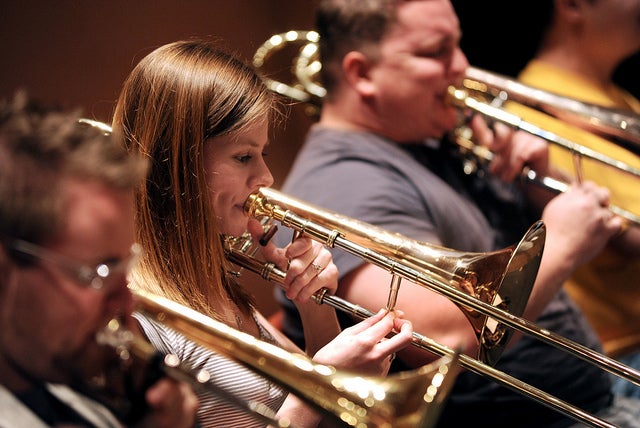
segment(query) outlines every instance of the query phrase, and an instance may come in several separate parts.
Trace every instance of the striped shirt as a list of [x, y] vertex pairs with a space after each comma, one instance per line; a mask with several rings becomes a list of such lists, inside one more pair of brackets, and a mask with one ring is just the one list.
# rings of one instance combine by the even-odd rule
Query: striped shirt
[[[279, 409], [287, 395], [285, 390], [249, 369], [238, 363], [222, 356], [198, 344], [181, 334], [138, 313], [133, 313], [149, 340], [159, 352], [176, 355], [184, 365], [195, 370], [205, 369], [211, 376], [211, 382], [217, 387], [246, 403], [260, 403], [275, 412]], [[201, 427], [258, 427], [266, 425], [249, 412], [240, 408], [210, 391], [197, 391], [200, 404], [198, 412], [198, 420]], [[265, 330], [258, 321], [254, 313], [254, 318], [261, 331], [261, 340], [276, 344], [275, 338]]]

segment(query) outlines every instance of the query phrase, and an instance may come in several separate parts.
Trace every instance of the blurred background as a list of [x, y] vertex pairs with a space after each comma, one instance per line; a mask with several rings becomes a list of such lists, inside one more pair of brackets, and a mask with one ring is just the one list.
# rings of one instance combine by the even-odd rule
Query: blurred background
[[[110, 123], [112, 111], [123, 81], [138, 61], [155, 48], [166, 43], [185, 38], [204, 37], [215, 39], [244, 59], [250, 60], [258, 47], [273, 34], [295, 29], [310, 29], [313, 24], [314, 1], [268, 0], [109, 0], [59, 0], [53, 1], [31, 0], [12, 1], [2, 0], [0, 7], [0, 53], [3, 65], [0, 70], [0, 91], [3, 97], [11, 96], [17, 89], [25, 89], [34, 97], [48, 103], [72, 107], [80, 107], [86, 117]], [[297, 110], [293, 109], [291, 116], [271, 150], [270, 160], [279, 184], [308, 125], [306, 115], [296, 116]]]
[[[258, 47], [272, 35], [290, 30], [307, 30], [313, 28], [313, 13], [317, 0], [113, 0], [55, 0], [1, 0], [0, 5], [0, 55], [2, 62], [0, 69], [0, 95], [9, 98], [17, 89], [24, 89], [33, 97], [51, 104], [81, 108], [86, 117], [108, 123], [122, 83], [135, 64], [153, 49], [163, 44], [184, 38], [203, 37], [218, 39], [222, 44], [245, 60], [250, 60]], [[464, 34], [462, 45], [469, 57], [471, 64], [514, 76], [530, 53], [529, 41], [522, 35], [517, 43], [520, 47], [514, 49], [514, 31], [524, 24], [535, 25], [535, 20], [507, 7], [520, 3], [509, 0], [487, 0], [504, 4], [503, 13], [497, 17], [493, 11], [489, 17], [483, 7], [484, 2], [475, 0], [457, 0], [453, 3], [459, 11]], [[304, 112], [303, 106], [290, 107], [287, 120], [275, 131], [267, 160], [274, 174], [276, 189], [280, 186], [312, 121]], [[277, 309], [272, 293], [273, 286], [255, 278], [243, 282], [250, 284], [261, 310], [268, 316]], [[619, 73], [619, 81], [638, 96], [639, 59], [635, 57]], [[292, 58], [275, 60], [277, 72], [283, 73], [289, 70]]]

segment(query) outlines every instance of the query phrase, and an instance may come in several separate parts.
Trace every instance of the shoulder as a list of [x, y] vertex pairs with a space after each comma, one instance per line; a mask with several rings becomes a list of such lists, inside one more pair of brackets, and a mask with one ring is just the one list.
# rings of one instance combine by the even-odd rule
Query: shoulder
[[101, 404], [71, 389], [64, 385], [49, 384], [48, 388], [50, 392], [62, 401], [75, 410], [86, 419], [92, 423], [95, 428], [123, 428], [122, 424], [120, 423], [108, 409]]
[[43, 428], [47, 426], [29, 410], [29, 409], [8, 390], [0, 384], [0, 427], [6, 428], [15, 427], [32, 427], [36, 428], [41, 427]]

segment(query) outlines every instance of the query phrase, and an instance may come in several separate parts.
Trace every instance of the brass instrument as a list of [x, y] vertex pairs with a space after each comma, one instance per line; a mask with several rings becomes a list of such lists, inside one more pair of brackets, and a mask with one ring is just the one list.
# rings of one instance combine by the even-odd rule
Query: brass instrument
[[[113, 348], [121, 363], [120, 374], [110, 376], [108, 381], [106, 376], [100, 376], [92, 380], [90, 394], [111, 408], [124, 420], [128, 422], [140, 410], [135, 407], [140, 404], [134, 395], [140, 395], [147, 385], [154, 382], [158, 376], [163, 374], [173, 379], [187, 383], [196, 391], [206, 391], [222, 399], [261, 422], [270, 426], [283, 428], [292, 426], [288, 420], [279, 418], [270, 408], [258, 402], [245, 401], [210, 381], [211, 376], [205, 369], [193, 370], [183, 364], [177, 356], [170, 354], [164, 355], [155, 349], [152, 344], [125, 327], [121, 319], [113, 317], [96, 336], [97, 343]], [[122, 376], [128, 376], [132, 379], [122, 380]]]
[[[342, 249], [388, 271], [395, 277], [401, 277], [445, 296], [463, 307], [471, 308], [489, 319], [530, 335], [628, 381], [640, 385], [640, 372], [619, 362], [538, 326], [476, 296], [460, 291], [453, 284], [457, 281], [461, 282], [483, 268], [481, 254], [460, 253], [416, 241], [371, 225], [301, 201], [269, 188], [263, 188], [247, 198], [244, 209], [248, 216], [258, 218], [269, 217], [296, 231], [334, 248]], [[609, 426], [601, 421], [597, 422], [558, 399], [526, 385], [477, 361], [460, 355], [461, 364], [480, 374], [486, 374], [493, 379], [571, 417], [593, 426]], [[544, 242], [544, 228], [542, 224], [533, 226], [522, 240], [509, 264], [513, 263], [514, 272], [527, 278], [537, 273], [537, 264]], [[414, 335], [415, 339], [438, 355], [447, 355], [450, 351], [428, 339]], [[317, 296], [324, 301], [331, 301], [350, 310], [354, 308], [328, 296]], [[476, 256], [480, 262], [476, 265], [468, 265], [465, 260]], [[276, 278], [270, 269], [262, 276], [268, 279]], [[516, 284], [524, 280], [521, 276], [515, 276]], [[497, 269], [496, 265], [492, 265], [491, 270]], [[452, 263], [458, 258], [460, 263]], [[506, 274], [505, 281], [510, 277]]]
[[290, 31], [288, 32], [274, 35], [262, 44], [256, 51], [253, 58], [253, 66], [258, 70], [263, 70], [266, 66], [268, 60], [272, 59], [274, 54], [288, 45], [302, 45], [301, 50], [293, 66], [293, 74], [296, 78], [295, 83], [289, 84], [263, 76], [263, 80], [268, 88], [274, 92], [287, 97], [319, 108], [325, 93], [324, 88], [318, 84], [314, 78], [321, 66], [318, 61], [309, 61], [317, 56], [319, 34], [314, 31]]
[[[492, 366], [496, 363], [509, 342], [513, 331], [489, 318], [476, 303], [491, 307], [499, 307], [510, 314], [521, 315], [525, 309], [538, 269], [544, 245], [545, 231], [542, 221], [533, 225], [518, 245], [487, 253], [465, 253], [446, 248], [415, 241], [401, 235], [389, 233], [379, 228], [342, 215], [319, 208], [287, 196], [273, 189], [264, 188], [250, 196], [245, 205], [245, 212], [250, 216], [258, 218], [266, 215], [331, 247], [340, 247], [377, 265], [392, 273], [395, 279], [405, 278], [434, 289], [458, 303], [474, 330], [479, 344], [478, 358]], [[339, 225], [339, 230], [315, 229], [313, 222], [326, 222], [332, 225]], [[395, 281], [390, 288], [397, 294], [400, 281]]]
[[[576, 160], [576, 168], [580, 168], [579, 161], [583, 158], [591, 159], [628, 174], [640, 178], [640, 169], [579, 144], [525, 121], [517, 115], [508, 112], [493, 101], [483, 100], [489, 94], [495, 94], [500, 105], [510, 99], [597, 133], [614, 139], [619, 145], [640, 154], [640, 117], [606, 108], [573, 100], [529, 87], [505, 77], [472, 67], [468, 67], [467, 76], [463, 81], [463, 88], [449, 87], [449, 102], [461, 108], [468, 108], [483, 115], [489, 119], [503, 123], [515, 129], [527, 132], [565, 149], [572, 153]], [[471, 140], [470, 129], [462, 125], [453, 132], [455, 141], [463, 154], [472, 154], [482, 161], [492, 161], [492, 153], [474, 144]], [[568, 188], [568, 184], [550, 177], [540, 176], [533, 170], [525, 168], [521, 175], [522, 179], [556, 192], [565, 192]], [[640, 225], [640, 216], [619, 206], [610, 205], [610, 211], [636, 225]], [[591, 121], [586, 120], [589, 113], [600, 116], [591, 116]], [[628, 139], [623, 141], [622, 135]], [[582, 174], [578, 170], [578, 178]], [[524, 94], [530, 94], [528, 98]]]
[[[462, 86], [470, 93], [482, 98], [489, 96], [496, 98], [501, 98], [503, 103], [510, 100], [523, 104], [569, 123], [580, 127], [607, 138], [613, 139], [636, 154], [640, 153], [640, 116], [629, 111], [611, 108], [584, 102], [537, 89], [504, 76], [474, 67], [468, 67]], [[605, 163], [609, 163], [610, 159], [600, 153], [590, 152], [585, 152], [583, 156], [599, 158]], [[620, 169], [626, 169], [622, 164]], [[572, 151], [574, 147], [567, 147]]]
[[[347, 426], [362, 427], [433, 427], [458, 371], [456, 353], [416, 369], [384, 377], [361, 375], [314, 362], [304, 354], [291, 353], [277, 346], [259, 340], [178, 303], [135, 287], [130, 288], [137, 301], [137, 311], [154, 320], [183, 334], [188, 338], [226, 357], [236, 361], [279, 384], [319, 410], [333, 416]], [[119, 329], [116, 323], [111, 323], [98, 339], [103, 343], [112, 345], [125, 354], [134, 353], [145, 358], [154, 352], [147, 342], [133, 340], [131, 335], [125, 332], [125, 336], [113, 335]], [[206, 374], [191, 374], [173, 362], [165, 364], [166, 374], [182, 381], [196, 379], [196, 385], [201, 388], [210, 388]], [[273, 415], [259, 411], [252, 405], [246, 409], [256, 414], [264, 421], [281, 426], [288, 426], [288, 421], [275, 420]]]
[[[570, 151], [576, 160], [576, 168], [580, 167], [579, 160], [583, 158], [591, 159], [633, 176], [640, 178], [640, 169], [540, 128], [501, 108], [502, 102], [512, 100], [607, 138], [612, 142], [636, 154], [640, 154], [640, 116], [631, 112], [599, 106], [554, 94], [531, 87], [497, 74], [469, 66], [461, 87], [448, 87], [449, 103], [461, 109], [469, 109], [483, 115], [489, 119], [529, 133]], [[274, 35], [254, 53], [253, 64], [256, 69], [263, 71], [269, 58], [287, 44], [302, 44], [293, 64], [292, 71], [293, 82], [288, 84], [265, 77], [265, 82], [272, 91], [308, 105], [311, 113], [317, 116], [326, 90], [318, 83], [318, 73], [321, 68], [317, 53], [320, 34], [314, 31], [292, 31]], [[454, 143], [458, 145], [464, 155], [472, 155], [483, 161], [491, 161], [492, 153], [473, 143], [466, 127], [462, 126], [454, 134]], [[569, 184], [550, 177], [543, 176], [530, 169], [524, 169], [521, 175], [522, 179], [558, 193], [568, 190]], [[640, 215], [612, 204], [610, 211], [635, 225], [640, 225]]]
[[[485, 376], [504, 386], [533, 400], [547, 407], [557, 411], [576, 421], [594, 427], [613, 427], [611, 424], [541, 390], [525, 383], [515, 378], [465, 354], [460, 354], [448, 347], [437, 342], [417, 332], [413, 332], [412, 345], [440, 356], [456, 356], [461, 366], [477, 374]], [[286, 273], [278, 268], [275, 264], [259, 260], [252, 252], [251, 236], [246, 234], [239, 237], [227, 237], [225, 250], [228, 260], [240, 267], [248, 270], [259, 275], [264, 279], [275, 283], [283, 287], [283, 281]], [[327, 294], [325, 289], [320, 289], [311, 298], [318, 304], [326, 304], [334, 308], [364, 320], [374, 315], [372, 311], [334, 295]], [[233, 273], [241, 276], [240, 272]]]

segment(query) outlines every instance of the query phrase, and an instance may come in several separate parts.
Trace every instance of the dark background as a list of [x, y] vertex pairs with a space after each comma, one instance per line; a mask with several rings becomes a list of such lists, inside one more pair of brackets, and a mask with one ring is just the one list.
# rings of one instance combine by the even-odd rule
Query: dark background
[[[122, 83], [135, 64], [154, 48], [171, 41], [198, 36], [216, 38], [242, 58], [249, 61], [258, 47], [272, 35], [294, 29], [305, 30], [312, 28], [315, 0], [185, 0], [181, 1], [157, 0], [54, 0], [0, 0], [0, 96], [9, 97], [18, 89], [26, 89], [33, 97], [48, 103], [81, 108], [87, 117], [108, 123]], [[462, 43], [473, 65], [508, 74], [515, 74], [529, 55], [530, 44], [526, 34], [513, 35], [525, 25], [535, 25], [535, 19], [507, 7], [521, 2], [510, 0], [463, 0], [458, 3], [464, 35]], [[289, 117], [276, 133], [269, 151], [268, 161], [276, 179], [274, 187], [280, 186], [312, 120], [304, 112], [301, 106], [290, 108]], [[272, 296], [272, 286], [261, 281], [247, 280], [256, 295], [260, 309], [268, 316], [276, 309]], [[638, 94], [638, 58], [620, 74], [622, 83]], [[274, 70], [280, 70], [281, 75], [289, 70], [292, 58], [276, 59]], [[499, 6], [499, 12], [483, 7], [490, 4]], [[520, 47], [509, 48], [514, 42]]]
[[[459, 17], [463, 34], [461, 46], [472, 65], [513, 77], [523, 68], [527, 60], [534, 54], [541, 29], [542, 15], [539, 5], [539, 0], [451, 0]], [[615, 81], [640, 99], [640, 52], [619, 66], [614, 76]]]

